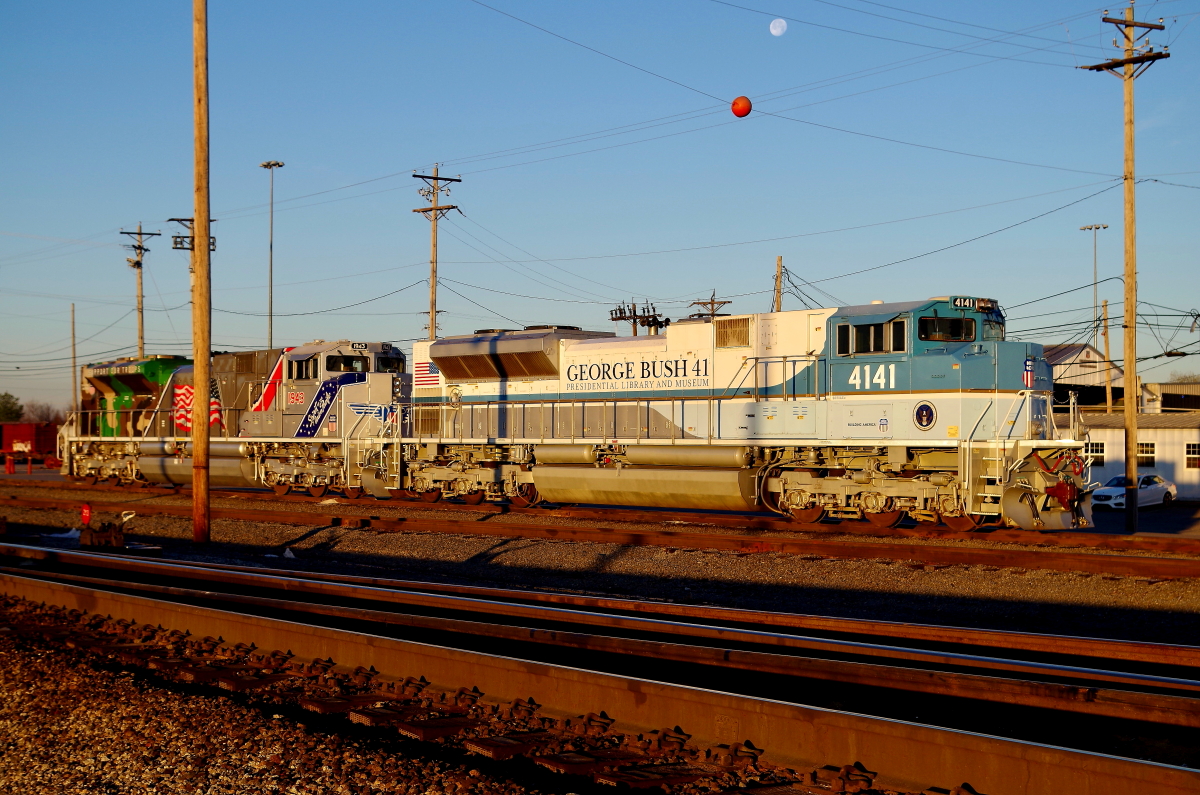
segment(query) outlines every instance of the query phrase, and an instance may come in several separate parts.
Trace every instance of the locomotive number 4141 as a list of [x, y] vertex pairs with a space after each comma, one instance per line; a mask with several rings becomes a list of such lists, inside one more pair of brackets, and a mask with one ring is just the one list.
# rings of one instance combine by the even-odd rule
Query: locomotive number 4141
[[868, 364], [854, 367], [848, 380], [849, 385], [851, 385], [857, 390], [863, 389], [868, 390], [874, 386], [879, 389], [895, 389], [895, 363], [876, 365], [872, 374], [872, 366]]

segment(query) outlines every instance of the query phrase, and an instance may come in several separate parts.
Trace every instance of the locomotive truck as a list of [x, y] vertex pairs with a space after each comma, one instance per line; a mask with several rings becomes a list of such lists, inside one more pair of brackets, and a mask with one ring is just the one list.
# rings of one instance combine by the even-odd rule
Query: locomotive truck
[[[484, 331], [415, 343], [411, 363], [389, 343], [343, 341], [214, 356], [209, 389], [213, 485], [295, 490], [438, 500], [576, 503], [736, 511], [767, 510], [812, 523], [828, 517], [891, 526], [906, 518], [963, 529], [989, 525], [1062, 530], [1092, 525], [1082, 439], [1061, 438], [1052, 418], [1052, 373], [1039, 344], [1005, 340], [1005, 318], [996, 300], [949, 295], [920, 301], [742, 315], [690, 317], [640, 338], [554, 325]], [[65, 426], [60, 442], [64, 474], [75, 478], [182, 484], [190, 481], [191, 368], [181, 365], [165, 380], [152, 408], [132, 408], [116, 434], [95, 433], [98, 423], [85, 412]], [[84, 368], [89, 381], [116, 362]]]

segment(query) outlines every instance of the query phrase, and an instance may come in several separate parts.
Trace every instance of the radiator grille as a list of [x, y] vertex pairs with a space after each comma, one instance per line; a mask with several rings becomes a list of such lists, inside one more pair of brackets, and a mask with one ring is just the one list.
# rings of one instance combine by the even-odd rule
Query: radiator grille
[[715, 338], [715, 346], [718, 348], [745, 347], [750, 345], [750, 317], [721, 319], [714, 320]]

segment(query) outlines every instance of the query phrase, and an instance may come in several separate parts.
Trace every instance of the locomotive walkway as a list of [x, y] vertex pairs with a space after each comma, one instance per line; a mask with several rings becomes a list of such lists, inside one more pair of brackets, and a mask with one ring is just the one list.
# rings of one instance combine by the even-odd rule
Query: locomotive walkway
[[[746, 768], [766, 770], [790, 792], [945, 792], [965, 781], [974, 786], [954, 792], [1066, 795], [1104, 791], [1192, 792], [1200, 786], [1200, 772], [1170, 765], [1200, 746], [1200, 648], [893, 623], [403, 581], [142, 560], [116, 555], [50, 549], [1, 543], [0, 593], [87, 612], [74, 625], [42, 619], [8, 624], [116, 660], [231, 690], [267, 688], [340, 676], [328, 697], [300, 701], [304, 707], [419, 739], [448, 738], [493, 758], [526, 753], [550, 769], [591, 774], [596, 781], [646, 786], [684, 784]], [[553, 752], [566, 736], [575, 742], [569, 752]], [[534, 712], [548, 719], [535, 726], [529, 718]]]

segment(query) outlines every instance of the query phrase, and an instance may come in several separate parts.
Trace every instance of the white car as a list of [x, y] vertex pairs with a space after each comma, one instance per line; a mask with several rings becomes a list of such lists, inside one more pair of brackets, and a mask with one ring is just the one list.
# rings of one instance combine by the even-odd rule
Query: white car
[[[1139, 476], [1138, 499], [1138, 507], [1158, 504], [1167, 506], [1177, 498], [1177, 488], [1175, 484], [1165, 480], [1160, 476], [1151, 474]], [[1125, 509], [1125, 491], [1128, 480], [1124, 475], [1111, 478], [1104, 486], [1092, 492], [1092, 507], [1100, 508]]]

